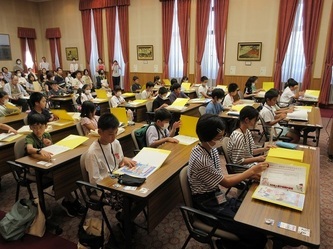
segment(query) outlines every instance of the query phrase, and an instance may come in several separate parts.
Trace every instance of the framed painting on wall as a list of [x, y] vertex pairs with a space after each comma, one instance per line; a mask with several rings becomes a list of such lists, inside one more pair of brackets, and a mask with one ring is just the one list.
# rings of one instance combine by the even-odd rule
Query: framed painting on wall
[[66, 57], [67, 61], [72, 61], [74, 58], [77, 62], [78, 58], [78, 51], [77, 47], [67, 47], [66, 49], [65, 47], [66, 53]]
[[261, 60], [262, 42], [240, 42], [239, 44], [238, 42], [237, 59], [239, 61], [259, 61]]
[[11, 51], [10, 42], [10, 38], [8, 34], [0, 34], [0, 60], [4, 61], [7, 60], [12, 60]]
[[137, 45], [137, 59], [140, 60], [153, 60], [154, 58], [153, 45]]

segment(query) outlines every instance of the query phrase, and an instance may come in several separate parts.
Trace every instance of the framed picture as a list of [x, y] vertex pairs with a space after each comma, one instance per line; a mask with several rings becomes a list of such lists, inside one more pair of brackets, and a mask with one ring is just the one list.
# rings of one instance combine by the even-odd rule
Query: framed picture
[[137, 59], [140, 60], [153, 60], [154, 58], [153, 45], [137, 45]]
[[262, 42], [240, 42], [239, 44], [238, 42], [237, 60], [242, 61], [259, 61], [261, 60]]
[[11, 51], [10, 42], [10, 38], [8, 34], [0, 34], [0, 60], [4, 61], [7, 60], [12, 60]]
[[65, 47], [66, 53], [66, 57], [67, 61], [72, 61], [74, 58], [77, 62], [78, 58], [78, 51], [77, 47], [67, 47], [66, 49]]

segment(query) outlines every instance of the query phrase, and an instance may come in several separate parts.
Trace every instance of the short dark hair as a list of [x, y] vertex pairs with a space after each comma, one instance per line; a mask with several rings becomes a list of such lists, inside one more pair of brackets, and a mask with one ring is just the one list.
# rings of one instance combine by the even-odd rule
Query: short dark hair
[[162, 95], [168, 92], [167, 90], [168, 89], [164, 87], [160, 87], [158, 91], [158, 94]]
[[205, 76], [202, 76], [200, 80], [202, 81], [200, 82], [203, 82], [209, 79]]
[[119, 127], [119, 122], [118, 120], [113, 114], [109, 113], [105, 113], [101, 115], [98, 121], [98, 128], [104, 131], [104, 130], [111, 129], [115, 129]]
[[116, 85], [114, 89], [114, 93], [115, 93], [122, 90], [120, 86]]
[[89, 117], [89, 114], [93, 113], [96, 109], [96, 107], [94, 103], [90, 101], [84, 101], [81, 106], [81, 115], [79, 116], [84, 117]]
[[153, 87], [154, 87], [154, 83], [150, 81], [149, 80], [146, 84], [146, 88]]
[[8, 71], [8, 68], [7, 67], [2, 67], [1, 71], [2, 69], [2, 72], [4, 72], [6, 68]]
[[30, 96], [30, 102], [32, 107], [34, 107], [36, 102], [38, 102], [38, 103], [43, 99], [41, 98], [45, 97], [42, 93], [38, 92], [33, 92]]
[[50, 79], [54, 76], [53, 72], [49, 71], [50, 72], [47, 72], [46, 76], [47, 80], [52, 80]]
[[200, 141], [203, 142], [207, 142], [213, 140], [214, 137], [219, 134], [219, 131], [224, 131], [225, 129], [225, 125], [221, 118], [217, 115], [211, 114], [203, 114], [199, 119], [196, 126], [196, 132]]
[[84, 84], [82, 88], [83, 92], [88, 86], [89, 88], [89, 84]]
[[7, 95], [8, 95], [8, 93], [4, 91], [0, 90], [0, 98], [2, 98]]
[[224, 89], [219, 88], [215, 88], [212, 92], [211, 98], [212, 96], [213, 100], [215, 96], [216, 97], [219, 99], [222, 99], [225, 95], [224, 91], [222, 90]]
[[31, 125], [40, 124], [47, 124], [47, 121], [45, 116], [39, 113], [34, 113], [36, 114], [29, 115], [28, 118], [28, 123], [31, 127]]
[[178, 82], [176, 78], [172, 78], [170, 82], [171, 83], [171, 87], [172, 86], [177, 83], [178, 83]]
[[158, 120], [162, 121], [167, 120], [171, 120], [172, 116], [172, 115], [167, 109], [163, 108], [160, 109], [155, 111], [155, 116], [154, 114], [155, 123]]
[[172, 86], [172, 91], [176, 90], [177, 89], [181, 88], [181, 85], [178, 83], [174, 83]]
[[292, 78], [289, 78], [286, 83], [285, 85], [285, 89], [287, 87], [292, 87], [298, 85], [298, 82]]
[[160, 76], [154, 76], [154, 82], [157, 82], [155, 81], [160, 80]]
[[138, 79], [140, 78], [136, 76], [133, 76], [133, 81], [137, 80]]
[[266, 92], [264, 97], [265, 101], [266, 103], [268, 99], [269, 100], [270, 100], [276, 97], [278, 97], [279, 94], [277, 90], [273, 88], [274, 89], [271, 89]]
[[57, 71], [62, 70], [62, 68], [61, 67], [57, 67], [56, 70]]
[[259, 114], [259, 112], [252, 106], [245, 106], [240, 112], [239, 119], [241, 122], [245, 120], [247, 117], [250, 120], [254, 118], [258, 118]]
[[188, 80], [188, 77], [187, 76], [183, 76], [181, 80], [181, 83], [183, 83], [183, 82]]
[[238, 85], [235, 83], [230, 83], [228, 86], [228, 92], [230, 93], [236, 91], [238, 89]]

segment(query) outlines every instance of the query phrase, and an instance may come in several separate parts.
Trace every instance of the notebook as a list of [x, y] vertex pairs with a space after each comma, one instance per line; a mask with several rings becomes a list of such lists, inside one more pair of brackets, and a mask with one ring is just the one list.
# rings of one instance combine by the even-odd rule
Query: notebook
[[108, 99], [107, 91], [104, 89], [95, 89], [96, 95], [97, 93], [97, 98], [100, 99]]
[[61, 126], [73, 123], [74, 121], [74, 120], [73, 116], [69, 115], [66, 110], [60, 109], [54, 109], [52, 110], [52, 114], [53, 114], [59, 118], [59, 120], [55, 121], [49, 122], [49, 124]]
[[110, 108], [110, 112], [115, 116], [116, 116], [116, 117], [120, 123], [127, 124], [127, 113], [125, 108], [123, 107], [117, 107], [115, 108]]
[[274, 88], [274, 82], [263, 82], [263, 88], [265, 92], [266, 90], [266, 92], [271, 89]]

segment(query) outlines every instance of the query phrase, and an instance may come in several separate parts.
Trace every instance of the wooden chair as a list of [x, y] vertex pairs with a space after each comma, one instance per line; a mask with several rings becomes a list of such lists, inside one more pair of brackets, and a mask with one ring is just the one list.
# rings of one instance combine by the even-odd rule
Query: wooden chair
[[77, 131], [80, 136], [85, 136], [85, 134], [84, 133], [80, 122], [78, 122], [77, 124], [76, 122], [76, 127]]
[[204, 115], [206, 112], [206, 107], [204, 106], [200, 106], [199, 109], [200, 116]]
[[[189, 235], [182, 247], [182, 249], [186, 248], [187, 245], [190, 239], [193, 238], [201, 243], [209, 244], [212, 249], [214, 248], [212, 237], [217, 237], [222, 238], [233, 241], [238, 241], [239, 239], [236, 235], [218, 228], [219, 223], [220, 221], [214, 216], [208, 213], [193, 208], [192, 196], [187, 177], [188, 165], [181, 170], [179, 177], [181, 188], [185, 205], [180, 207], [181, 212], [185, 222], [187, 228], [189, 232]], [[209, 224], [208, 224], [202, 220], [209, 220]]]

